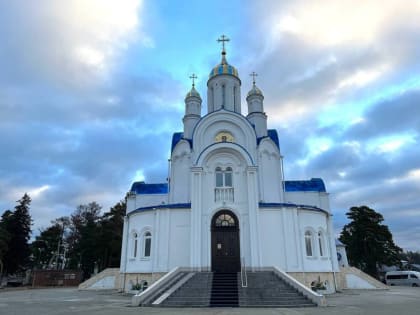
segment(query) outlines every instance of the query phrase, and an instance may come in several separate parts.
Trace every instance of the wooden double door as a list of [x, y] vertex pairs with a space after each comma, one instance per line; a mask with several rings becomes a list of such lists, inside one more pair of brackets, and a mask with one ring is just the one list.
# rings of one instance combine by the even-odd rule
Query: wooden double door
[[239, 229], [239, 223], [237, 218], [231, 211], [223, 210], [216, 213], [212, 220], [211, 235], [212, 266], [212, 272], [236, 272], [240, 271], [240, 252]]

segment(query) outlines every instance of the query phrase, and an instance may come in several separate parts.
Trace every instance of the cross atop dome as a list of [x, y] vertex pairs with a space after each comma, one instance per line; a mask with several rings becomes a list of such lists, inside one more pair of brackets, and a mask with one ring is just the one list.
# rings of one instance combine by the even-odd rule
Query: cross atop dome
[[199, 78], [193, 73], [190, 77], [189, 75], [189, 78], [192, 79], [192, 87], [195, 87], [195, 79]]
[[255, 77], [259, 75], [258, 74], [254, 72], [253, 72], [249, 75], [253, 77], [253, 84], [255, 87], [256, 80], [255, 82]]
[[229, 42], [231, 40], [228, 37], [223, 34], [222, 34], [220, 38], [216, 40], [218, 41], [216, 42], [222, 43], [222, 55], [225, 55], [226, 54], [225, 47], [225, 42]]

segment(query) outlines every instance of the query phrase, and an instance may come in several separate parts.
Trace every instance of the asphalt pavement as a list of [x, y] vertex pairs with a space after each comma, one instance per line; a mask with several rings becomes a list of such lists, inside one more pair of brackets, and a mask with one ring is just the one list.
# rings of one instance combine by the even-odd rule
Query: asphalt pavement
[[327, 315], [331, 314], [338, 315], [416, 315], [420, 315], [420, 288], [404, 287], [391, 287], [390, 290], [347, 290], [343, 292], [327, 296], [328, 307], [293, 308], [289, 309], [275, 308], [182, 308], [131, 307], [131, 295], [120, 294], [114, 291], [79, 291], [75, 288], [24, 289], [12, 290], [0, 289], [0, 315], [26, 315], [30, 314], [41, 315], [85, 315], [89, 314], [100, 315], [126, 315], [134, 314], [141, 315], [145, 314], [158, 315], [226, 315], [230, 314], [239, 315]]

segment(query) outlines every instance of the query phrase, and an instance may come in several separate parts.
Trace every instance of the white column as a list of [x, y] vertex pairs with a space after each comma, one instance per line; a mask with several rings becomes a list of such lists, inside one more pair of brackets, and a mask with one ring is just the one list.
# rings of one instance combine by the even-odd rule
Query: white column
[[258, 189], [257, 182], [258, 184], [257, 172], [258, 168], [255, 166], [249, 166], [247, 169], [248, 200], [249, 214], [250, 234], [251, 264], [252, 269], [256, 268], [261, 267], [260, 246], [259, 237], [258, 198]]
[[337, 257], [337, 256], [334, 233], [333, 232], [332, 217], [331, 213], [326, 216], [327, 224], [327, 239], [329, 247], [329, 251], [332, 268], [333, 271], [339, 271], [339, 267]]
[[152, 259], [152, 272], [155, 272], [160, 271], [159, 268], [159, 251], [160, 247], [159, 244], [160, 238], [159, 240], [160, 222], [160, 209], [155, 209], [154, 212], [155, 212], [154, 223], [154, 228], [152, 232], [152, 251], [151, 255]]
[[120, 272], [126, 272], [127, 254], [127, 249], [129, 238], [129, 220], [128, 216], [125, 216], [124, 218], [123, 231], [122, 237], [123, 235], [122, 244], [121, 258], [120, 265]]
[[201, 236], [202, 222], [201, 224], [202, 202], [201, 194], [202, 188], [202, 175], [203, 169], [200, 167], [192, 167], [191, 170], [192, 177], [191, 182], [192, 191], [191, 200], [191, 223], [190, 258], [190, 267], [200, 269], [201, 265]]

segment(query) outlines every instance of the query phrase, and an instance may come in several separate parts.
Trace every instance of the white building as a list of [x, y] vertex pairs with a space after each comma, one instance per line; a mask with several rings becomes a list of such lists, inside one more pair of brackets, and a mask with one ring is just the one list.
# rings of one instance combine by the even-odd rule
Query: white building
[[226, 53], [223, 47], [221, 62], [211, 70], [207, 84], [207, 115], [201, 116], [202, 99], [193, 85], [185, 98], [184, 130], [173, 134], [170, 162], [170, 177], [168, 183], [157, 184], [133, 183], [127, 201], [127, 214], [124, 224], [123, 246], [120, 270], [125, 279], [150, 279], [150, 275], [165, 273], [178, 266], [189, 267], [205, 271], [239, 271], [242, 263], [252, 271], [265, 267], [276, 266], [307, 285], [317, 279], [334, 283], [333, 273], [339, 271], [329, 203], [329, 196], [321, 179], [313, 178], [309, 180], [289, 181], [283, 179], [282, 158], [277, 130], [267, 129], [267, 116], [264, 110], [264, 95], [254, 83], [247, 95], [247, 116], [242, 115], [241, 84], [237, 69], [227, 63]]

